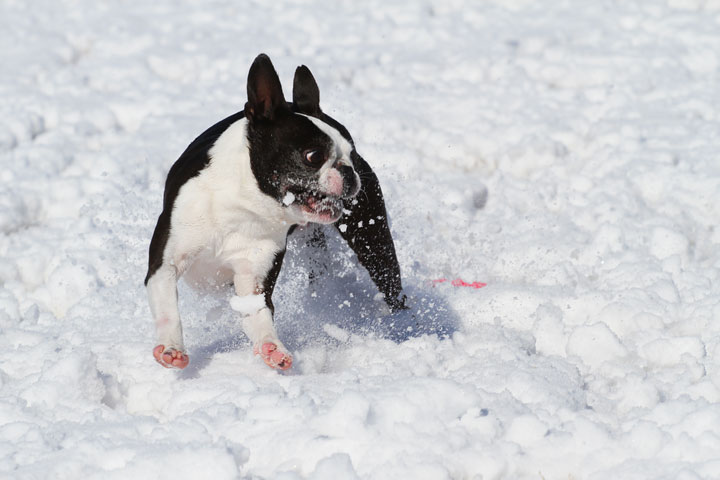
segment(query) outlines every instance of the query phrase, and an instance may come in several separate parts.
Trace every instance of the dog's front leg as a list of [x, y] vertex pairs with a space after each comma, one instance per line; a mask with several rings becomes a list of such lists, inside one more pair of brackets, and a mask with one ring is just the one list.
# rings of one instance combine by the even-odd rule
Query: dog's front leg
[[189, 362], [189, 358], [185, 351], [177, 299], [177, 269], [171, 265], [163, 265], [147, 280], [147, 289], [151, 312], [155, 322], [158, 344], [153, 350], [153, 354], [157, 362], [168, 368], [185, 368]]
[[274, 323], [274, 306], [272, 302], [272, 295], [284, 256], [285, 250], [276, 253], [271, 268], [263, 279], [259, 280], [253, 275], [237, 270], [234, 276], [234, 285], [237, 298], [232, 304], [233, 308], [243, 316], [243, 329], [253, 345], [254, 353], [260, 356], [269, 367], [285, 370], [290, 368], [292, 364], [292, 357], [278, 337]]
[[261, 357], [268, 366], [282, 370], [290, 369], [292, 362], [292, 357], [278, 337], [275, 329], [272, 312], [265, 306], [255, 313], [243, 318], [243, 329], [253, 344], [253, 352]]
[[393, 240], [389, 227], [382, 191], [377, 177], [365, 160], [358, 155], [353, 160], [354, 166], [362, 181], [362, 189], [356, 197], [345, 201], [345, 209], [349, 212], [337, 222], [335, 226], [357, 256], [359, 261], [367, 270], [371, 278], [383, 295], [386, 303], [393, 312], [406, 309], [405, 297], [402, 293], [401, 275]]

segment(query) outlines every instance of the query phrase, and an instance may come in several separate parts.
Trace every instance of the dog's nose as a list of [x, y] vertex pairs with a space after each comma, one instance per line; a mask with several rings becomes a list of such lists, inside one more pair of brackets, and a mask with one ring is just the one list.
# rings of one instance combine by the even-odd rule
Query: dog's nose
[[345, 165], [341, 165], [337, 167], [337, 168], [340, 173], [343, 180], [343, 196], [351, 196], [355, 194], [357, 189], [357, 182], [355, 172], [353, 167]]

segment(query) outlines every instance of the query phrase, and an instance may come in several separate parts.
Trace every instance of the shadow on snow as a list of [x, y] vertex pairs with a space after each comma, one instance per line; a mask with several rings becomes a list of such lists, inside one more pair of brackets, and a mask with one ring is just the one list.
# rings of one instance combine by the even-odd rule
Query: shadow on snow
[[[273, 297], [275, 308], [275, 321], [279, 337], [291, 352], [319, 344], [337, 346], [348, 342], [352, 336], [383, 338], [399, 343], [424, 335], [436, 335], [441, 338], [448, 337], [459, 329], [459, 318], [443, 297], [429, 285], [412, 285], [404, 278], [409, 309], [394, 313], [390, 312], [367, 273], [338, 235], [326, 227], [327, 249], [308, 246], [310, 229], [298, 229], [288, 241], [288, 249]], [[211, 295], [194, 293], [186, 286], [181, 293], [184, 306], [197, 321], [190, 321], [185, 335], [190, 345], [191, 364], [180, 373], [181, 378], [194, 378], [205, 368], [215, 354], [251, 347], [242, 330], [241, 321], [229, 307], [228, 301], [232, 293], [231, 289]]]

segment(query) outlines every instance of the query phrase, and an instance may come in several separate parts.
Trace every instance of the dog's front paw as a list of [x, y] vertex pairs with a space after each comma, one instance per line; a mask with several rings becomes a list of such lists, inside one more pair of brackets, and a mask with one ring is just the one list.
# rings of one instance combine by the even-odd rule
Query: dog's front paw
[[275, 343], [269, 340], [265, 340], [254, 347], [254, 353], [261, 356], [261, 357], [266, 364], [272, 368], [283, 370], [289, 369], [292, 365], [292, 356]]
[[403, 294], [395, 298], [387, 300], [387, 303], [393, 313], [399, 312], [404, 310], [408, 310], [410, 308], [407, 304], [407, 296]]
[[184, 369], [189, 363], [189, 358], [186, 353], [177, 349], [170, 347], [167, 348], [163, 345], [157, 345], [153, 350], [153, 356], [158, 363], [167, 368], [171, 368]]

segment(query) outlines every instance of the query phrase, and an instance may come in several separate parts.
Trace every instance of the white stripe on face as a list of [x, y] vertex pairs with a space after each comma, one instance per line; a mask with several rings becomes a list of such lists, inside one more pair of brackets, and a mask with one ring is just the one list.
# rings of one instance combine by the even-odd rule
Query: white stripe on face
[[322, 131], [329, 136], [335, 145], [336, 149], [335, 156], [330, 156], [328, 162], [331, 167], [336, 160], [342, 165], [353, 166], [350, 155], [352, 151], [353, 147], [342, 135], [338, 130], [319, 119], [305, 114], [297, 113], [299, 115], [306, 117]]
[[[321, 187], [326, 194], [337, 196], [342, 196], [344, 188], [344, 180], [341, 173], [336, 167], [341, 166], [348, 166], [354, 168], [351, 158], [351, 154], [353, 147], [351, 143], [336, 129], [328, 124], [317, 118], [303, 114], [298, 114], [307, 118], [332, 140], [336, 150], [331, 154], [325, 164], [320, 168], [319, 175], [319, 182]], [[360, 179], [355, 171], [355, 179], [359, 192], [360, 184]], [[357, 194], [357, 191], [351, 194], [353, 195]]]

